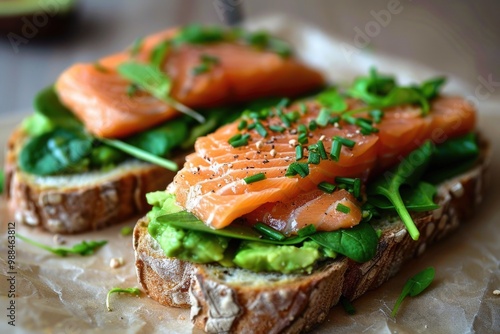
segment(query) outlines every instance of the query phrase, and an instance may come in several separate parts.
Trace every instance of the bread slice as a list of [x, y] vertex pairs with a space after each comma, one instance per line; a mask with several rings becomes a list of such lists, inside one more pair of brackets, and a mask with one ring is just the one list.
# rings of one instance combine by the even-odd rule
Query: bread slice
[[366, 263], [358, 263], [343, 257], [324, 263], [309, 275], [289, 275], [273, 273], [257, 273], [237, 268], [225, 268], [218, 265], [195, 264], [166, 257], [159, 245], [147, 232], [148, 218], [140, 219], [134, 230], [134, 246], [138, 279], [144, 290], [149, 296], [163, 305], [187, 308], [191, 306], [191, 319], [195, 326], [211, 333], [297, 333], [309, 330], [324, 320], [342, 295], [350, 300], [354, 300], [369, 290], [376, 288], [398, 272], [403, 263], [422, 254], [428, 246], [446, 236], [472, 215], [481, 201], [490, 159], [490, 146], [484, 140], [481, 144], [481, 156], [478, 164], [467, 172], [443, 183], [438, 188], [437, 201], [441, 208], [430, 212], [414, 214], [414, 220], [421, 233], [419, 241], [412, 240], [401, 221], [397, 220], [377, 222], [375, 228], [380, 228], [382, 232], [376, 256]]
[[[26, 173], [20, 170], [17, 162], [19, 153], [28, 136], [20, 129], [16, 129], [9, 139], [5, 167], [5, 191], [8, 201], [8, 206], [16, 221], [33, 226], [39, 226], [51, 232], [64, 234], [77, 233], [100, 229], [109, 225], [121, 223], [126, 219], [145, 212], [150, 208], [145, 199], [145, 194], [152, 191], [163, 190], [172, 179], [175, 173], [161, 167], [135, 160], [129, 160], [108, 171], [93, 171], [84, 173], [58, 176], [38, 176]], [[185, 155], [183, 154], [175, 158], [178, 163], [183, 163]]]

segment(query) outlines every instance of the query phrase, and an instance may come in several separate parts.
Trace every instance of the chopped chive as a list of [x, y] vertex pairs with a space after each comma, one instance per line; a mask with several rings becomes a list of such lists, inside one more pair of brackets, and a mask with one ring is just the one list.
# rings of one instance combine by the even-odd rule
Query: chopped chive
[[302, 144], [301, 146], [300, 144], [295, 147], [296, 153], [296, 159], [297, 161], [303, 158], [303, 149]]
[[304, 116], [307, 112], [307, 107], [305, 103], [301, 103], [300, 106], [300, 111]]
[[345, 122], [353, 125], [356, 125], [356, 118], [352, 116], [348, 115], [344, 115], [342, 118]]
[[330, 153], [330, 157], [335, 161], [339, 161], [342, 145], [337, 139], [334, 139], [332, 143], [331, 151]]
[[267, 137], [268, 133], [268, 132], [265, 128], [260, 122], [256, 122], [256, 124], [255, 128], [258, 133], [263, 137]]
[[271, 125], [270, 124], [269, 129], [275, 132], [279, 132], [282, 133], [285, 129], [285, 128], [279, 125]]
[[250, 123], [247, 127], [248, 130], [252, 130], [256, 127], [256, 123]]
[[340, 301], [345, 312], [350, 315], [354, 315], [356, 312], [355, 308], [347, 298], [343, 296], [341, 296], [340, 299]]
[[319, 113], [316, 119], [317, 126], [318, 125], [324, 127], [328, 124], [328, 121], [331, 113], [328, 109], [324, 108], [322, 108]]
[[384, 115], [384, 114], [381, 110], [377, 109], [369, 111], [369, 114], [372, 118], [375, 123], [380, 123]]
[[336, 177], [335, 180], [336, 183], [339, 184], [343, 184], [350, 185], [348, 186], [354, 185], [355, 180], [354, 178], [342, 177]]
[[306, 226], [302, 228], [297, 231], [299, 237], [303, 237], [311, 235], [315, 233], [316, 232], [316, 228], [315, 225], [311, 224], [310, 225], [306, 225]]
[[[378, 129], [374, 128], [370, 123], [366, 122], [366, 120], [359, 118], [357, 120], [356, 118], [355, 124], [365, 131], [363, 134], [367, 134], [375, 132], [378, 132]], [[370, 133], [366, 133], [366, 132], [368, 132]]]
[[287, 107], [289, 105], [290, 101], [288, 98], [284, 98], [280, 100], [275, 107], [280, 109], [281, 108]]
[[228, 142], [231, 146], [235, 148], [248, 145], [248, 140], [250, 137], [249, 133], [244, 135], [238, 134], [229, 139]]
[[283, 241], [287, 237], [279, 231], [273, 228], [272, 227], [260, 222], [259, 222], [254, 226], [254, 230], [255, 229], [264, 236], [278, 241]]
[[320, 155], [321, 159], [326, 160], [328, 159], [326, 151], [322, 141], [320, 140], [318, 140], [317, 145], [318, 151]]
[[299, 143], [304, 144], [308, 143], [308, 138], [306, 133], [301, 133], [300, 135], [299, 133], [298, 139]]
[[293, 162], [294, 163], [290, 164], [286, 172], [285, 176], [294, 176], [298, 174], [302, 177], [306, 177], [309, 173], [309, 167], [307, 163]]
[[266, 179], [266, 175], [263, 173], [260, 173], [244, 178], [244, 180], [246, 184], [250, 184], [256, 182], [261, 181], [265, 179]]
[[309, 123], [309, 130], [312, 131], [316, 130], [318, 125], [316, 121], [315, 120], [311, 120]]
[[354, 197], [359, 198], [361, 194], [361, 180], [360, 178], [356, 178], [354, 181], [353, 188], [353, 193]]
[[282, 121], [285, 126], [285, 127], [289, 128], [291, 126], [291, 122], [290, 121], [286, 116], [285, 114], [281, 113], [279, 115], [280, 120]]
[[338, 115], [336, 116], [330, 117], [328, 121], [329, 124], [334, 124], [340, 121], [340, 117]]
[[353, 148], [355, 146], [356, 142], [352, 140], [345, 138], [337, 136], [335, 136], [335, 140], [338, 140], [341, 144], [350, 148]]
[[304, 124], [300, 124], [299, 126], [298, 124], [298, 132], [301, 133], [307, 133], [307, 128]]
[[336, 187], [335, 185], [325, 181], [324, 181], [320, 183], [319, 183], [317, 187], [324, 192], [327, 193], [332, 194]]
[[350, 208], [340, 203], [338, 203], [336, 209], [336, 210], [345, 214], [349, 214], [351, 210], [350, 209]]
[[320, 156], [317, 152], [311, 151], [309, 152], [308, 163], [313, 164], [319, 164], [320, 162]]
[[248, 124], [246, 120], [241, 120], [238, 126], [238, 130], [240, 130], [240, 131], [246, 128]]
[[291, 122], [295, 122], [300, 118], [300, 114], [296, 111], [291, 111], [293, 112], [286, 113], [285, 115]]

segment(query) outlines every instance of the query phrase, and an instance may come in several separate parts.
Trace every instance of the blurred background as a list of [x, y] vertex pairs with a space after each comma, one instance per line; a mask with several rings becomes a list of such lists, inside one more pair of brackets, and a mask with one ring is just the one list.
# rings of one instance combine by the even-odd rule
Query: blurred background
[[[30, 111], [32, 98], [40, 89], [54, 82], [61, 72], [75, 62], [93, 62], [100, 57], [124, 49], [137, 38], [173, 26], [195, 22], [215, 24], [222, 24], [223, 12], [235, 8], [241, 9], [246, 21], [276, 14], [289, 16], [289, 24], [293, 25], [299, 21], [308, 23], [342, 40], [337, 50], [346, 54], [359, 51], [388, 54], [426, 65], [446, 74], [453, 74], [468, 83], [472, 89], [478, 85], [482, 85], [485, 93], [500, 96], [500, 67], [497, 62], [500, 52], [500, 22], [498, 18], [500, 0], [454, 1], [416, 0], [375, 0], [371, 1], [351, 0], [311, 0], [305, 1], [271, 0], [90, 0], [0, 0], [0, 120], [15, 113], [26, 113]], [[20, 3], [18, 9], [4, 4]], [[229, 3], [229, 7], [222, 7], [222, 1]]]

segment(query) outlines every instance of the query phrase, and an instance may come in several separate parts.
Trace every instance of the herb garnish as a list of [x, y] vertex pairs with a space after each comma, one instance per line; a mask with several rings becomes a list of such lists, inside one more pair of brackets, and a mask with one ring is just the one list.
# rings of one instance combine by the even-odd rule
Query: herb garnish
[[350, 301], [345, 297], [342, 295], [339, 300], [345, 312], [350, 315], [354, 315], [356, 312], [355, 308], [354, 307]]
[[289, 177], [290, 176], [300, 175], [302, 178], [306, 177], [309, 173], [309, 167], [307, 163], [296, 162], [292, 162], [294, 163], [290, 164], [285, 174], [285, 176]]
[[77, 244], [70, 248], [66, 247], [52, 247], [35, 241], [21, 235], [17, 232], [16, 237], [30, 244], [43, 249], [59, 256], [65, 257], [69, 254], [78, 254], [82, 256], [92, 255], [97, 249], [101, 247], [107, 243], [107, 241], [83, 241]]
[[336, 187], [335, 185], [325, 181], [321, 182], [320, 182], [317, 187], [321, 190], [325, 192], [330, 194], [334, 191]]
[[342, 145], [342, 144], [338, 139], [334, 138], [333, 142], [332, 140], [332, 145], [331, 149], [330, 156], [334, 161], [339, 161]]
[[412, 297], [416, 296], [423, 292], [432, 282], [435, 276], [435, 269], [432, 267], [430, 267], [425, 269], [409, 279], [405, 284], [401, 293], [392, 311], [391, 316], [395, 317], [402, 302], [408, 295]]
[[112, 289], [108, 291], [106, 299], [106, 306], [108, 311], [112, 311], [111, 307], [110, 306], [110, 298], [111, 294], [116, 293], [126, 293], [134, 295], [139, 296], [141, 292], [139, 288], [112, 288]]
[[193, 75], [198, 75], [210, 71], [214, 66], [215, 65], [219, 64], [220, 61], [217, 57], [206, 54], [201, 54], [200, 59], [201, 63], [198, 65], [194, 67], [192, 71]]
[[346, 206], [341, 203], [338, 203], [336, 207], [336, 210], [345, 214], [349, 214], [351, 210], [350, 208]]
[[300, 144], [295, 147], [296, 155], [296, 161], [301, 160], [303, 157], [303, 148], [301, 144]]
[[250, 135], [249, 134], [245, 134], [243, 135], [239, 133], [230, 138], [228, 141], [228, 142], [231, 146], [235, 148], [248, 145], [248, 140], [250, 137]]
[[270, 226], [260, 222], [258, 222], [254, 227], [256, 230], [264, 236], [274, 240], [281, 241], [285, 240], [286, 236], [279, 231], [275, 229]]
[[132, 234], [133, 232], [133, 228], [129, 226], [125, 226], [127, 227], [124, 227], [120, 230], [120, 234], [123, 236], [127, 236]]
[[243, 179], [246, 184], [250, 184], [256, 182], [261, 181], [265, 179], [266, 179], [266, 175], [263, 173], [260, 173], [256, 174], [246, 177]]

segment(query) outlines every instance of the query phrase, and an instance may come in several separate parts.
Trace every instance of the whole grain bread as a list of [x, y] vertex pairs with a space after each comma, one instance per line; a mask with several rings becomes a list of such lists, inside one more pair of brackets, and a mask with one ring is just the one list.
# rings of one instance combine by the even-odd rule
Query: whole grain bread
[[[126, 219], [131, 218], [148, 210], [149, 206], [146, 201], [145, 194], [152, 191], [163, 190], [172, 179], [175, 173], [161, 167], [132, 159], [124, 162], [109, 171], [94, 171], [76, 174], [53, 176], [38, 176], [22, 172], [18, 165], [18, 154], [28, 136], [20, 129], [16, 129], [9, 138], [5, 166], [5, 191], [8, 202], [8, 206], [16, 221], [33, 226], [37, 226], [54, 233], [68, 234], [77, 233], [100, 229], [109, 225], [121, 223]], [[177, 163], [183, 163], [185, 155], [176, 156]]]
[[324, 263], [308, 275], [289, 275], [273, 273], [258, 273], [236, 268], [226, 268], [216, 265], [194, 264], [166, 257], [158, 244], [147, 232], [147, 218], [140, 219], [134, 230], [134, 246], [138, 279], [144, 290], [150, 297], [167, 306], [191, 308], [191, 319], [196, 326], [210, 333], [297, 333], [307, 331], [323, 321], [342, 295], [350, 300], [354, 300], [369, 290], [376, 288], [398, 272], [403, 263], [422, 254], [432, 244], [446, 236], [473, 215], [475, 209], [481, 201], [486, 180], [490, 156], [489, 146], [483, 141], [480, 160], [476, 166], [459, 176], [442, 183], [438, 188], [437, 201], [440, 208], [431, 212], [414, 214], [413, 218], [421, 234], [418, 241], [412, 240], [401, 221], [394, 219], [377, 221], [374, 227], [382, 230], [376, 257], [365, 263], [357, 263], [344, 257]]

